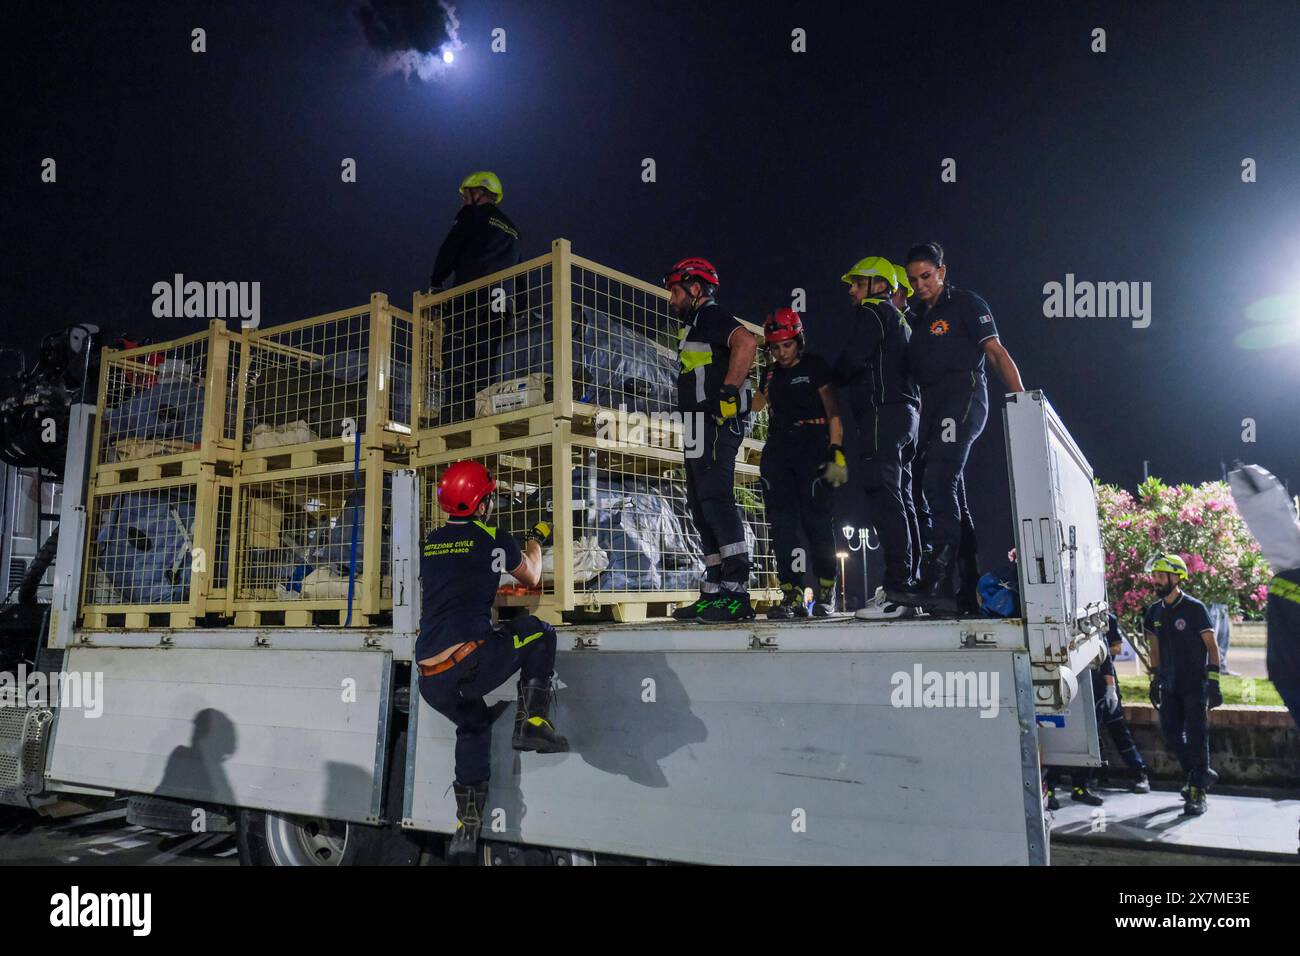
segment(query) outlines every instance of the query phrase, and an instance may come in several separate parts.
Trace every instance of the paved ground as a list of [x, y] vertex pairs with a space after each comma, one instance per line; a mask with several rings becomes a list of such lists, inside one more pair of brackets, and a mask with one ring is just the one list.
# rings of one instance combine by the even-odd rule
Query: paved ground
[[[1266, 680], [1265, 647], [1241, 647], [1231, 646], [1227, 658], [1229, 672], [1243, 676]], [[1116, 662], [1117, 673], [1124, 675], [1134, 675], [1142, 673], [1140, 660], [1136, 660]]]
[[1202, 851], [1208, 854], [1247, 854], [1257, 859], [1300, 864], [1300, 799], [1233, 796], [1212, 793], [1205, 814], [1199, 817], [1183, 815], [1181, 797], [1174, 791], [1154, 791], [1148, 794], [1135, 794], [1122, 790], [1098, 788], [1106, 803], [1097, 808], [1072, 802], [1065, 789], [1057, 789], [1062, 808], [1051, 815], [1054, 849], [1062, 838], [1091, 847], [1113, 846], [1149, 852], [1153, 847], [1173, 850]]
[[234, 834], [171, 834], [127, 823], [125, 802], [111, 810], [52, 821], [33, 812], [10, 807], [0, 807], [0, 865], [74, 865], [78, 866], [189, 865], [238, 865]]

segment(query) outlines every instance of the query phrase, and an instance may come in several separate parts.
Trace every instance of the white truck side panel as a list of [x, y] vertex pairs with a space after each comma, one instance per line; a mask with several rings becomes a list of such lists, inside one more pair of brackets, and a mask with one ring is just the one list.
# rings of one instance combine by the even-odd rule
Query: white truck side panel
[[385, 734], [390, 710], [391, 657], [381, 652], [306, 652], [261, 650], [103, 649], [76, 646], [67, 651], [63, 671], [103, 674], [102, 716], [94, 717], [85, 708], [59, 707], [46, 775], [51, 789], [66, 783], [352, 821], [373, 821], [379, 817]]
[[[572, 753], [551, 755], [513, 752], [510, 713], [494, 726], [492, 777], [483, 837], [490, 839], [696, 863], [725, 864], [1021, 864], [1046, 861], [1028, 656], [1022, 651], [980, 648], [940, 651], [800, 649], [799, 636], [782, 633], [780, 651], [624, 650], [587, 650], [560, 653], [557, 727], [569, 737]], [[454, 823], [453, 802], [446, 792], [454, 772], [454, 727], [425, 704], [414, 689], [404, 826], [449, 833]], [[912, 679], [916, 670], [980, 674], [996, 702], [986, 718], [978, 708], [934, 707], [894, 707], [900, 673]], [[509, 684], [490, 699], [510, 699]]]

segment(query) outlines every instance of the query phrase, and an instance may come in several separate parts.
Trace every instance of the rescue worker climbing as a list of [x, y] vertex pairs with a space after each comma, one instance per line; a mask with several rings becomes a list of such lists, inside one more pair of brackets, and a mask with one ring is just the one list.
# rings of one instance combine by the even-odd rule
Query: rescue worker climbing
[[1143, 627], [1149, 642], [1151, 667], [1150, 700], [1158, 709], [1166, 746], [1176, 754], [1187, 780], [1182, 792], [1185, 814], [1200, 815], [1206, 811], [1207, 794], [1219, 775], [1209, 767], [1208, 710], [1224, 703], [1219, 682], [1219, 650], [1206, 605], [1180, 589], [1189, 572], [1183, 559], [1176, 554], [1160, 554], [1146, 564], [1160, 599], [1148, 607], [1143, 614]]
[[[481, 171], [468, 174], [460, 184], [461, 206], [452, 228], [439, 248], [430, 277], [431, 289], [440, 289], [445, 281], [456, 287], [521, 263], [520, 234], [511, 219], [498, 207], [503, 198], [503, 189], [496, 173]], [[442, 418], [443, 423], [473, 418], [475, 393], [487, 386], [493, 346], [502, 338], [510, 306], [509, 300], [514, 288], [507, 281], [500, 286], [504, 294], [494, 294], [490, 288], [470, 295], [469, 300], [443, 309]]]
[[1024, 390], [1019, 371], [1001, 342], [989, 305], [978, 295], [949, 284], [943, 249], [936, 241], [911, 247], [906, 258], [909, 282], [916, 291], [914, 330], [908, 345], [908, 364], [920, 390], [921, 413], [914, 478], [922, 485], [918, 518], [924, 550], [919, 584], [895, 595], [899, 602], [920, 607], [940, 617], [976, 611], [978, 574], [974, 525], [966, 501], [964, 469], [971, 448], [985, 427], [989, 409], [985, 369], [986, 359], [1012, 393]]
[[809, 615], [802, 599], [804, 570], [811, 569], [819, 584], [811, 615], [824, 618], [833, 612], [836, 570], [831, 488], [843, 485], [849, 476], [844, 454], [842, 422], [831, 386], [831, 369], [819, 356], [805, 352], [805, 332], [800, 315], [792, 309], [783, 307], [764, 321], [764, 342], [773, 364], [763, 373], [759, 393], [754, 397], [754, 411], [769, 408], [769, 430], [760, 465], [761, 485], [771, 529], [771, 538], [783, 600], [767, 612], [768, 619], [787, 619]]
[[674, 611], [674, 619], [718, 624], [754, 617], [748, 591], [750, 556], [734, 491], [735, 459], [743, 438], [750, 405], [748, 376], [758, 347], [754, 337], [736, 318], [725, 313], [713, 299], [720, 283], [717, 271], [706, 259], [691, 257], [678, 261], [662, 280], [670, 295], [670, 306], [684, 323], [680, 333], [677, 410], [684, 418], [687, 441], [684, 449], [687, 501], [702, 546], [705, 569], [698, 600]]
[[556, 732], [553, 721], [556, 633], [552, 626], [532, 616], [522, 616], [494, 626], [491, 615], [501, 573], [506, 570], [525, 586], [536, 586], [541, 580], [541, 543], [551, 534], [548, 522], [540, 521], [524, 535], [525, 548], [491, 525], [496, 484], [483, 464], [467, 459], [448, 466], [437, 486], [438, 505], [448, 516], [445, 524], [428, 535], [423, 547], [420, 565], [422, 603], [420, 629], [415, 649], [421, 697], [456, 726], [454, 790], [458, 825], [448, 848], [449, 863], [470, 863], [474, 860], [490, 777], [491, 726], [505, 705], [489, 708], [483, 699], [518, 670], [516, 718], [512, 744], [515, 750], [548, 753], [567, 751], [567, 740]]
[[898, 599], [912, 584], [920, 541], [912, 489], [911, 463], [915, 454], [920, 402], [905, 360], [911, 330], [891, 300], [899, 288], [894, 266], [882, 257], [870, 256], [859, 261], [842, 276], [855, 307], [854, 338], [837, 363], [837, 383], [848, 389], [861, 436], [863, 476], [869, 520], [878, 533], [885, 564], [883, 583], [854, 617], [869, 619], [912, 617], [916, 612]]

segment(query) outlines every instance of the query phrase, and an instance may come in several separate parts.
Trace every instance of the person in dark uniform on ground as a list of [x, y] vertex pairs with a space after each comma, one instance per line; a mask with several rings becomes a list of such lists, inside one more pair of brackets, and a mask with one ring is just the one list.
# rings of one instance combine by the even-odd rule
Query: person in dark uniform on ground
[[[439, 248], [430, 278], [431, 289], [463, 285], [486, 275], [518, 265], [522, 261], [519, 229], [499, 207], [504, 195], [500, 181], [493, 172], [481, 171], [467, 174], [460, 187], [462, 206], [450, 231]], [[473, 417], [475, 392], [487, 386], [492, 350], [503, 334], [512, 290], [510, 283], [503, 283], [504, 297], [494, 295], [487, 289], [451, 310], [444, 308], [443, 351], [443, 382], [446, 392], [442, 422], [459, 421]]]
[[914, 585], [914, 554], [921, 548], [911, 484], [919, 418], [919, 396], [907, 366], [907, 351], [911, 330], [890, 299], [898, 291], [897, 275], [893, 265], [883, 257], [873, 256], [860, 260], [841, 279], [847, 283], [856, 313], [851, 344], [843, 350], [836, 368], [836, 383], [848, 390], [861, 437], [863, 478], [869, 519], [879, 537], [885, 566], [882, 585], [854, 616], [863, 619], [914, 617], [916, 611], [898, 600]]
[[755, 338], [737, 318], [724, 312], [713, 299], [719, 285], [718, 271], [706, 260], [692, 256], [676, 263], [662, 281], [670, 293], [670, 306], [683, 322], [679, 350], [680, 369], [677, 384], [677, 409], [686, 421], [685, 467], [687, 500], [704, 554], [705, 571], [699, 600], [674, 611], [674, 619], [722, 624], [755, 616], [748, 593], [750, 557], [734, 490], [735, 459], [743, 438], [750, 404], [749, 373], [758, 347]]
[[1150, 697], [1159, 712], [1166, 745], [1177, 755], [1187, 780], [1181, 794], [1185, 800], [1184, 813], [1196, 815], [1205, 813], [1208, 792], [1218, 775], [1209, 767], [1208, 710], [1223, 704], [1219, 680], [1219, 649], [1205, 604], [1181, 590], [1180, 583], [1189, 576], [1184, 560], [1176, 554], [1161, 554], [1148, 562], [1147, 569], [1152, 575], [1159, 599], [1145, 610], [1142, 623], [1150, 645], [1151, 676]]
[[[1106, 660], [1090, 670], [1097, 718], [1098, 735], [1104, 729], [1108, 732], [1119, 756], [1137, 776], [1131, 788], [1133, 793], [1146, 793], [1150, 791], [1149, 770], [1136, 745], [1124, 714], [1113, 658], [1122, 652], [1122, 637], [1115, 614], [1109, 614], [1107, 639], [1108, 651]], [[1103, 798], [1089, 788], [1091, 768], [1073, 768], [1071, 775], [1071, 796], [1074, 801], [1096, 806], [1103, 804]], [[1055, 799], [1054, 786], [1057, 768], [1052, 768], [1048, 775], [1049, 788], [1049, 809], [1058, 809], [1059, 805]]]
[[[975, 611], [978, 573], [974, 527], [966, 501], [964, 469], [972, 445], [984, 429], [989, 409], [985, 370], [986, 359], [1012, 393], [1024, 390], [1017, 366], [1001, 343], [989, 305], [980, 296], [948, 284], [943, 249], [936, 241], [911, 247], [906, 258], [909, 281], [917, 294], [913, 300], [915, 319], [908, 349], [909, 368], [921, 391], [921, 416], [914, 479], [921, 483], [921, 506], [918, 516], [924, 548], [920, 584], [897, 596], [899, 602], [922, 607], [939, 617]], [[954, 587], [954, 575], [961, 581]]]
[[812, 616], [825, 617], [833, 613], [836, 571], [831, 488], [841, 486], [848, 478], [839, 410], [830, 385], [831, 369], [819, 356], [805, 352], [805, 333], [800, 315], [791, 308], [781, 308], [764, 321], [764, 341], [772, 361], [762, 378], [759, 393], [754, 400], [754, 411], [769, 408], [769, 430], [760, 465], [763, 493], [783, 601], [766, 612], [769, 620], [808, 616], [803, 600], [803, 572], [809, 568], [819, 581]]
[[438, 506], [449, 516], [444, 526], [431, 532], [423, 545], [420, 567], [422, 601], [420, 630], [415, 649], [421, 697], [456, 726], [455, 769], [456, 830], [448, 849], [449, 863], [470, 863], [474, 860], [490, 775], [491, 725], [503, 707], [489, 708], [483, 699], [516, 672], [520, 672], [513, 746], [516, 750], [549, 753], [567, 751], [567, 740], [556, 732], [551, 714], [554, 696], [552, 679], [556, 653], [556, 633], [552, 626], [532, 616], [521, 616], [494, 627], [491, 615], [501, 573], [511, 573], [523, 586], [537, 586], [541, 577], [541, 544], [551, 531], [544, 520], [525, 533], [525, 548], [491, 525], [496, 484], [482, 463], [466, 459], [448, 467], [437, 485]]

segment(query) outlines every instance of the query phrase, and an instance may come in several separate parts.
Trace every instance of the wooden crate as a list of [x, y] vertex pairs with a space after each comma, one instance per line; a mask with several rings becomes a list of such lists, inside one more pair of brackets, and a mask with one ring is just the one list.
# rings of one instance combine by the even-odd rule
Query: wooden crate
[[[453, 449], [416, 462], [422, 481], [422, 518], [425, 533], [446, 520], [436, 503], [436, 483], [445, 467], [466, 457], [483, 462], [498, 481], [496, 525], [517, 537], [540, 518], [551, 516], [554, 533], [548, 548], [551, 570], [539, 588], [503, 587], [496, 603], [503, 608], [522, 608], [556, 624], [563, 619], [588, 618], [595, 612], [622, 621], [641, 620], [696, 598], [703, 565], [686, 507], [682, 452], [650, 447], [614, 448], [594, 436], [574, 434], [571, 421], [551, 418], [550, 434], [534, 433], [478, 445], [469, 450]], [[766, 521], [756, 487], [759, 478], [757, 465], [737, 463], [738, 502], [744, 499], [747, 521], [755, 535], [754, 559], [756, 578], [750, 594], [757, 603], [778, 599]], [[643, 558], [627, 550], [630, 540], [621, 532], [621, 521], [639, 508], [648, 511], [647, 521], [657, 522], [662, 532], [655, 545], [660, 570], [651, 569]], [[602, 555], [624, 571], [597, 571]], [[624, 542], [612, 550], [604, 544]]]
[[198, 476], [200, 464], [233, 463], [236, 456], [236, 388], [246, 349], [242, 333], [228, 331], [223, 322], [213, 320], [207, 330], [174, 340], [123, 350], [103, 349], [93, 442], [92, 474], [102, 486], [167, 477]]
[[88, 493], [88, 537], [86, 542], [81, 617], [84, 628], [194, 627], [224, 616], [229, 578], [233, 479], [217, 474], [214, 464], [202, 464], [197, 475], [98, 486], [92, 479]]
[[248, 356], [239, 392], [237, 433], [243, 472], [250, 474], [332, 464], [351, 455], [354, 445], [364, 450], [386, 449], [397, 461], [411, 442], [413, 379], [416, 375], [415, 326], [410, 314], [390, 304], [385, 293], [374, 293], [367, 304], [247, 333]]
[[391, 540], [391, 476], [397, 465], [385, 460], [383, 448], [363, 450], [357, 461], [237, 476], [235, 483], [235, 507], [232, 537], [232, 579], [228, 606], [237, 626], [374, 626], [388, 621], [392, 607]]

